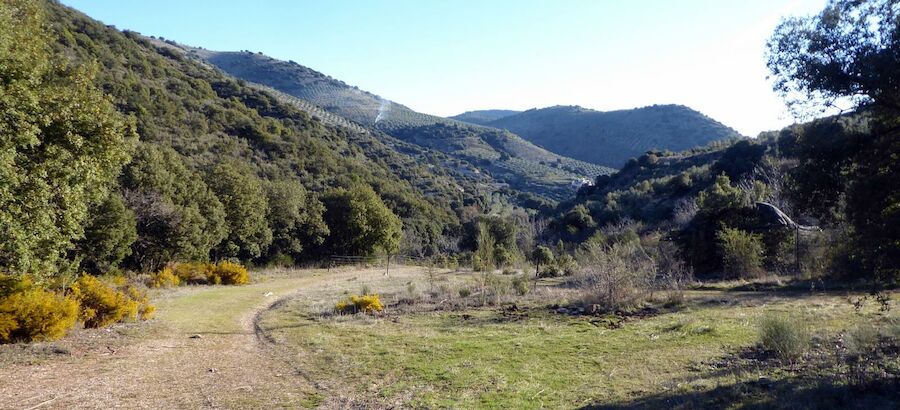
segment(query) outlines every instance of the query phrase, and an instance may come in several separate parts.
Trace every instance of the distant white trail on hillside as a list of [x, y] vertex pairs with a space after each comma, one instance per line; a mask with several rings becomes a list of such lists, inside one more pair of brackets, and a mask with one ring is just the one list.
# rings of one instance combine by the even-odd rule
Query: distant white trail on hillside
[[382, 98], [381, 103], [374, 123], [377, 124], [380, 120], [384, 119], [390, 107], [391, 102], [387, 100], [383, 99]]

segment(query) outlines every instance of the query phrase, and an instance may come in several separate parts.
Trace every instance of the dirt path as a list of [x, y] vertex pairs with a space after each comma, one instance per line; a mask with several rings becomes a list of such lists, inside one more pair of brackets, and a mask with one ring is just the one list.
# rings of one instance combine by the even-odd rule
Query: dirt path
[[[258, 340], [253, 328], [253, 317], [279, 299], [364, 275], [375, 274], [367, 271], [324, 272], [320, 271], [300, 271], [288, 276], [270, 278], [262, 282], [240, 287], [200, 287], [179, 289], [159, 296], [157, 318], [153, 322], [122, 327], [121, 329], [81, 331], [59, 342], [34, 346], [5, 346], [0, 355], [25, 355], [6, 364], [0, 363], [0, 408], [20, 409], [51, 408], [251, 408], [308, 407], [321, 398], [310, 382], [298, 376]], [[61, 353], [28, 358], [36, 351]]]

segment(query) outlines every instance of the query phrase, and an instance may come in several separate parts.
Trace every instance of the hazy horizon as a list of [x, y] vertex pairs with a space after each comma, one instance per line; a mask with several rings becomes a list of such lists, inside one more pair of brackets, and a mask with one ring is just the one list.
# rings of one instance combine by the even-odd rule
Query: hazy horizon
[[732, 3], [700, 0], [674, 4], [657, 0], [643, 3], [571, 1], [559, 2], [409, 2], [270, 2], [264, 7], [235, 2], [172, 2], [135, 3], [106, 0], [63, 0], [71, 6], [105, 23], [186, 44], [218, 51], [249, 50], [296, 62], [418, 111], [446, 117], [469, 111], [492, 109], [524, 110], [559, 105], [576, 105], [605, 112], [661, 104], [680, 104], [693, 108], [751, 137], [795, 122], [766, 79], [764, 44], [782, 16], [809, 14], [823, 8], [824, 0], [772, 0]]

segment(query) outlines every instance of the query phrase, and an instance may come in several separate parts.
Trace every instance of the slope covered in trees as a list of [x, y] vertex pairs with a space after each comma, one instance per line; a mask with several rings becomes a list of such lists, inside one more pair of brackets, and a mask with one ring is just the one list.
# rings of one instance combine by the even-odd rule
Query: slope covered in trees
[[434, 149], [475, 165], [498, 180], [515, 188], [561, 200], [571, 194], [571, 182], [582, 177], [592, 178], [597, 175], [609, 173], [611, 169], [562, 156], [536, 146], [513, 133], [416, 112], [404, 106], [357, 88], [291, 61], [281, 61], [258, 53], [244, 52], [216, 52], [202, 49], [183, 47], [187, 56], [205, 61], [238, 78], [278, 90], [302, 101], [306, 101], [357, 124], [424, 147]]
[[602, 112], [575, 106], [560, 106], [529, 110], [518, 114], [505, 116], [483, 124], [492, 127], [508, 130], [537, 145], [561, 155], [596, 164], [617, 168], [621, 167], [629, 158], [636, 157], [651, 149], [680, 151], [703, 146], [713, 141], [741, 137], [736, 131], [688, 107], [677, 105], [655, 105], [636, 109]]
[[0, 267], [5, 271], [54, 274], [79, 270], [106, 271], [120, 265], [135, 269], [151, 269], [169, 261], [229, 258], [257, 262], [316, 259], [333, 244], [320, 198], [334, 188], [375, 189], [366, 199], [380, 203], [403, 220], [403, 228], [416, 243], [406, 245], [426, 253], [452, 247], [459, 224], [455, 209], [467, 205], [486, 206], [492, 195], [477, 178], [460, 178], [435, 166], [453, 159], [394, 140], [391, 147], [368, 131], [328, 125], [266, 91], [249, 86], [136, 33], [115, 30], [55, 2], [12, 2], [3, 3], [3, 68], [3, 148], [2, 163]]

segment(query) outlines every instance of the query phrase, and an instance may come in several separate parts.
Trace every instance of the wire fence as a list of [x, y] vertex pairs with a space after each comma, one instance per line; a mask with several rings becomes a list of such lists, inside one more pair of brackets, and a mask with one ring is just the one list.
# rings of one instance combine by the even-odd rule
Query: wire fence
[[344, 266], [372, 267], [385, 266], [385, 274], [388, 274], [391, 265], [428, 265], [434, 262], [432, 258], [412, 255], [394, 254], [396, 255], [371, 255], [367, 256], [349, 255], [331, 255], [329, 259], [328, 269]]

